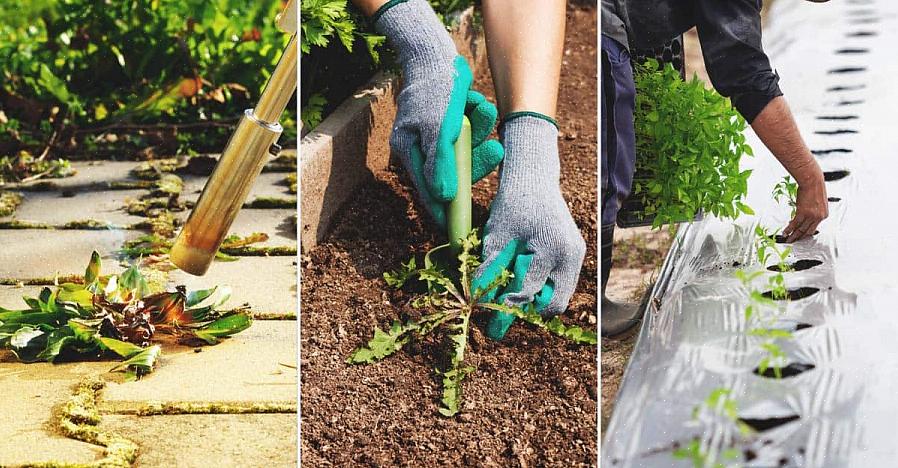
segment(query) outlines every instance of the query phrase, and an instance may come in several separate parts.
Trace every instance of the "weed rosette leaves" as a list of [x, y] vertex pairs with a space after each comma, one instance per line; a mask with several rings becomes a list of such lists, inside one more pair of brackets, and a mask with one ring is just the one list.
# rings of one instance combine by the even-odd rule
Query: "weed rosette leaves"
[[38, 297], [24, 297], [27, 308], [19, 310], [0, 309], [0, 348], [10, 349], [21, 362], [56, 362], [112, 358], [122, 361], [110, 371], [123, 371], [128, 379], [136, 379], [152, 371], [161, 352], [160, 342], [170, 341], [195, 346], [216, 344], [220, 339], [247, 329], [252, 321], [246, 309], [218, 310], [231, 297], [228, 288], [214, 288], [189, 292], [181, 285], [170, 291], [153, 292], [146, 279], [134, 264], [119, 275], [100, 276], [101, 262], [98, 252], [94, 252], [80, 284], [70, 282], [44, 288]]
[[473, 275], [480, 263], [477, 251], [481, 245], [475, 229], [463, 242], [461, 251], [455, 259], [459, 265], [454, 269], [450, 269], [449, 243], [439, 246], [427, 252], [420, 267], [413, 257], [397, 271], [383, 273], [388, 286], [399, 289], [415, 283], [422, 292], [416, 293], [409, 304], [420, 312], [420, 317], [393, 321], [386, 330], [375, 327], [373, 336], [366, 345], [356, 349], [346, 361], [351, 364], [372, 364], [393, 355], [411, 341], [436, 333], [444, 336], [448, 355], [443, 369], [437, 369], [442, 385], [440, 414], [450, 417], [460, 413], [462, 401], [462, 381], [476, 369], [465, 364], [465, 355], [471, 330], [471, 319], [475, 314], [500, 312], [510, 314], [523, 321], [580, 344], [597, 345], [597, 337], [594, 331], [566, 325], [557, 316], [547, 320], [539, 314], [532, 305], [521, 307], [483, 301], [489, 292], [508, 284], [513, 275], [506, 270], [484, 289], [471, 290]]

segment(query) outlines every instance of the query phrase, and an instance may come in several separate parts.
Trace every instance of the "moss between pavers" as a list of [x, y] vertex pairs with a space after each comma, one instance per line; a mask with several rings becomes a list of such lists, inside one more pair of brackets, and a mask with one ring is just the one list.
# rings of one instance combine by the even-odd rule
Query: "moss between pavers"
[[176, 415], [203, 414], [260, 414], [283, 413], [296, 413], [297, 407], [296, 403], [263, 402], [241, 403], [207, 402], [149, 402], [132, 413], [139, 416]]
[[285, 181], [289, 188], [289, 192], [293, 194], [297, 194], [298, 192], [297, 173], [291, 173], [286, 177]]
[[77, 220], [71, 221], [61, 225], [54, 225], [45, 223], [26, 221], [28, 220], [0, 220], [0, 229], [33, 229], [56, 230], [122, 230], [133, 229], [132, 226], [122, 225], [118, 225], [102, 221], [91, 219]]
[[238, 247], [224, 247], [220, 248], [220, 252], [233, 256], [243, 256], [247, 257], [254, 256], [297, 256], [297, 248], [290, 246], [276, 246], [266, 247], [244, 246], [240, 246]]
[[285, 320], [296, 320], [297, 318], [296, 313], [289, 313], [267, 312], [252, 312], [251, 315], [254, 320], [268, 320], [272, 321]]
[[160, 178], [163, 173], [171, 173], [178, 169], [181, 164], [177, 158], [170, 158], [151, 161], [146, 161], [141, 163], [130, 171], [131, 175], [136, 178], [142, 180], [156, 180]]
[[105, 386], [105, 382], [97, 377], [91, 377], [83, 380], [76, 386], [75, 391], [69, 400], [60, 408], [55, 416], [55, 427], [60, 433], [69, 438], [104, 447], [104, 458], [93, 463], [81, 464], [59, 463], [51, 462], [23, 466], [38, 467], [130, 467], [136, 459], [139, 447], [133, 442], [113, 432], [98, 429], [101, 419], [97, 404], [99, 394]]
[[52, 286], [65, 283], [83, 284], [83, 277], [80, 275], [65, 275], [61, 276], [29, 278], [24, 279], [7, 277], [0, 277], [0, 285], [5, 286]]
[[258, 197], [252, 201], [244, 204], [243, 208], [268, 209], [295, 209], [298, 203], [297, 199], [292, 197], [288, 198], [272, 197]]
[[263, 172], [296, 172], [297, 168], [297, 158], [295, 153], [287, 154], [283, 153], [276, 158], [272, 160], [263, 167]]
[[19, 193], [3, 191], [0, 194], [0, 216], [9, 216], [13, 214], [22, 200], [22, 196]]

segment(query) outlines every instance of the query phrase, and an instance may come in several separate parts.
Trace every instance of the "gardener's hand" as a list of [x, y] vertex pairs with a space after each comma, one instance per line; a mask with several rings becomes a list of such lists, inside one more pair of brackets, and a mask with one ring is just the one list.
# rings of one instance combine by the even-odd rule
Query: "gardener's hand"
[[440, 227], [446, 225], [446, 204], [455, 198], [458, 184], [456, 174], [454, 145], [460, 134], [463, 118], [467, 113], [472, 127], [472, 182], [476, 182], [491, 172], [503, 158], [503, 150], [498, 141], [486, 139], [496, 123], [497, 109], [480, 94], [471, 90], [473, 78], [466, 60], [457, 53], [454, 43], [426, 0], [410, 0], [406, 2], [388, 3], [385, 11], [378, 11], [373, 17], [377, 29], [386, 35], [397, 54], [403, 71], [403, 86], [397, 98], [397, 113], [390, 141], [391, 148], [398, 154], [404, 166], [409, 173], [423, 203]]
[[[569, 211], [560, 189], [560, 170], [557, 145], [557, 129], [551, 119], [524, 115], [504, 122], [503, 133], [507, 157], [500, 172], [499, 190], [491, 205], [483, 247], [484, 262], [478, 270], [473, 283], [474, 290], [485, 289], [505, 270], [511, 271], [515, 278], [501, 290], [494, 288], [481, 298], [481, 302], [501, 302], [507, 305], [522, 306], [532, 302], [542, 315], [551, 316], [564, 312], [575, 289], [585, 253], [585, 242]], [[493, 339], [501, 339], [513, 321], [513, 316], [496, 312], [487, 325], [486, 334]]]
[[817, 227], [828, 215], [828, 201], [823, 173], [815, 163], [814, 165], [796, 177], [799, 186], [796, 201], [796, 212], [794, 217], [786, 227], [783, 232], [787, 242], [791, 243], [812, 236], [815, 232]]

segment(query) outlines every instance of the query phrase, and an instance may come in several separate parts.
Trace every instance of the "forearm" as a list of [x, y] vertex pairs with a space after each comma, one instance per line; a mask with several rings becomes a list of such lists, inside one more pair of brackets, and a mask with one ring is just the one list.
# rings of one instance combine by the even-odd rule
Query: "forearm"
[[499, 109], [501, 115], [519, 111], [533, 111], [555, 118], [555, 114], [564, 39], [565, 19], [565, 0], [483, 0], [483, 14], [489, 61]]
[[379, 8], [388, 2], [388, 0], [352, 0], [352, 2], [364, 15], [369, 17], [373, 15]]
[[800, 185], [812, 183], [822, 179], [822, 172], [812, 154], [804, 142], [786, 101], [783, 97], [779, 96], [770, 101], [758, 115], [752, 123], [752, 128], [761, 140], [774, 156]]

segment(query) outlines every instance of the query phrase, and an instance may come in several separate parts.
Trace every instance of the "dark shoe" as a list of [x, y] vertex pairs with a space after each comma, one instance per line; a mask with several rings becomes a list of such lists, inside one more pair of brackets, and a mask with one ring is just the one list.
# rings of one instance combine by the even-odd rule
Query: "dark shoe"
[[612, 337], [620, 335], [629, 331], [638, 325], [642, 318], [644, 309], [637, 304], [631, 304], [627, 303], [621, 304], [612, 301], [603, 296], [602, 300], [600, 313], [601, 325], [601, 337]]

